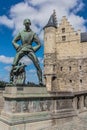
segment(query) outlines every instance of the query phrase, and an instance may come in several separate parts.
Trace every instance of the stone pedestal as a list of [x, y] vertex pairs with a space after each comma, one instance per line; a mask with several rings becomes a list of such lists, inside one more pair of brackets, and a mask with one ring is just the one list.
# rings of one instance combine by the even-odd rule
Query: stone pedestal
[[3, 108], [4, 102], [3, 94], [4, 88], [0, 88], [0, 114]]
[[0, 130], [28, 130], [30, 129], [35, 130], [39, 130], [47, 128], [49, 128], [54, 125], [56, 125], [56, 120], [61, 119], [65, 120], [67, 117], [72, 118], [76, 116], [76, 114], [72, 106], [72, 101], [73, 97], [72, 93], [62, 92], [56, 92], [48, 93], [45, 87], [28, 87], [16, 86], [18, 87], [12, 86], [14, 87], [6, 87], [4, 92], [3, 95], [5, 101], [3, 111], [1, 112], [0, 123]]

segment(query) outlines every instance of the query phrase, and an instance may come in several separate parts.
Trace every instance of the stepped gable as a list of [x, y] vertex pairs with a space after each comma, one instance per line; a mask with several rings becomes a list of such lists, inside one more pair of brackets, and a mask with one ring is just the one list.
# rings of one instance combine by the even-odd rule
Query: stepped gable
[[74, 32], [75, 31], [73, 27], [70, 23], [66, 17], [67, 16], [63, 16], [60, 23], [59, 22], [59, 26], [58, 29], [60, 33], [62, 33], [61, 30], [61, 28], [66, 28], [66, 32]]

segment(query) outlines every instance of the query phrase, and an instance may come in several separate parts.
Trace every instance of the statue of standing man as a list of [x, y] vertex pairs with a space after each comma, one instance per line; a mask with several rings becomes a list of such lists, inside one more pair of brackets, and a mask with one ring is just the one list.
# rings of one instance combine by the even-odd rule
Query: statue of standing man
[[[37, 71], [37, 75], [39, 80], [39, 84], [42, 84], [42, 71], [40, 67], [39, 62], [35, 54], [35, 53], [41, 46], [40, 40], [39, 39], [37, 35], [32, 31], [30, 27], [31, 23], [30, 19], [25, 19], [23, 23], [25, 27], [25, 29], [18, 33], [17, 37], [16, 35], [12, 42], [14, 47], [15, 48], [17, 52], [15, 57], [13, 63], [10, 75], [10, 82], [13, 82], [13, 79], [12, 74], [15, 66], [17, 66], [21, 58], [27, 55], [33, 62], [35, 66]], [[35, 42], [37, 45], [33, 47], [32, 44], [32, 42]], [[18, 41], [21, 41], [21, 45], [18, 44]]]

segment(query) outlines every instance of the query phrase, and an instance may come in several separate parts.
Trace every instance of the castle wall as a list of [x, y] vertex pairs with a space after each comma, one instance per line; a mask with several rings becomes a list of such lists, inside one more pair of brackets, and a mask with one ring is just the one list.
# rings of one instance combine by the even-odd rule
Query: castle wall
[[56, 48], [57, 54], [57, 60], [62, 59], [75, 58], [76, 59], [87, 58], [87, 42], [79, 43], [81, 42], [76, 41], [72, 41], [70, 42], [58, 43], [58, 41], [56, 45], [57, 47], [56, 46], [57, 50]]
[[67, 17], [63, 17], [60, 24], [59, 25], [56, 30], [54, 27], [51, 27], [45, 28], [45, 32], [44, 41], [45, 42], [44, 47], [44, 68], [44, 73], [47, 80], [46, 84], [47, 88], [50, 88], [50, 91], [74, 91], [74, 92], [78, 91], [82, 91], [87, 90], [87, 42], [81, 42], [81, 35], [80, 30], [76, 31], [74, 29], [70, 24], [66, 18]]
[[63, 90], [68, 91], [82, 91], [87, 90], [87, 59], [64, 59], [66, 60], [62, 59], [64, 60], [59, 60], [58, 63], [57, 75], [58, 81], [58, 88], [60, 88], [60, 90], [65, 91]]

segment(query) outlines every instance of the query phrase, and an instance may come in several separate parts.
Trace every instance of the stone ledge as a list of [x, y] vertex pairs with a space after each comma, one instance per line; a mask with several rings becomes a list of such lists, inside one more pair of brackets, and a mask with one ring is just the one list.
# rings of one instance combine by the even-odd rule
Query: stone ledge
[[75, 95], [71, 92], [65, 92], [67, 91], [61, 92], [47, 92], [47, 91], [46, 87], [23, 87], [19, 86], [21, 87], [6, 87], [4, 92], [3, 93], [4, 98], [9, 98], [9, 99], [13, 98], [11, 99], [22, 98], [39, 98], [37, 97], [41, 98], [48, 97], [49, 98], [53, 97], [54, 98], [58, 97], [59, 98], [69, 98], [67, 97], [73, 98], [74, 96]]
[[64, 110], [60, 110], [53, 112], [55, 111], [50, 112], [46, 111], [47, 112], [43, 112], [29, 113], [21, 113], [23, 114], [19, 113], [14, 114], [12, 113], [7, 113], [3, 112], [0, 118], [0, 122], [1, 121], [11, 126], [14, 125], [22, 124], [26, 123], [30, 123], [42, 121], [51, 120], [56, 119], [60, 119], [72, 117], [76, 117], [77, 115], [73, 109], [62, 109]]
[[14, 125], [16, 125], [26, 123], [39, 122], [40, 121], [51, 120], [51, 113], [49, 112], [43, 112], [29, 113], [20, 113], [22, 114], [16, 113], [18, 114], [8, 113], [2, 112], [2, 114], [0, 118], [0, 122], [1, 121], [11, 126]]
[[51, 114], [53, 119], [58, 119], [70, 117], [77, 116], [77, 113], [73, 110], [75, 109], [61, 109], [63, 110], [59, 110], [55, 111]]
[[28, 97], [34, 98], [35, 96], [35, 98], [39, 96], [42, 97], [49, 96], [49, 94], [47, 92], [46, 87], [25, 87], [19, 86], [21, 87], [16, 87], [12, 86], [14, 87], [6, 87], [4, 93], [3, 91], [3, 96], [6, 98], [14, 98], [12, 99], [17, 98], [30, 98]]

